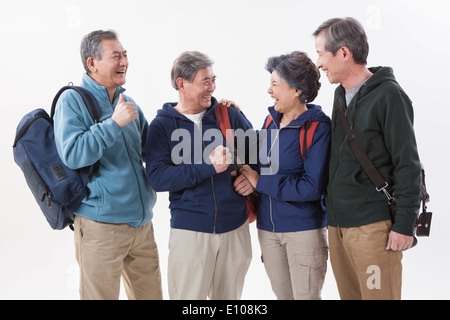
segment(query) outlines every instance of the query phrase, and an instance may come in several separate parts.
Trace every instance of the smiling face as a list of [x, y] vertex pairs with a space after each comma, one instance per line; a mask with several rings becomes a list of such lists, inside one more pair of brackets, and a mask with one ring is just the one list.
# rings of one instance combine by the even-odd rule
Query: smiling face
[[109, 92], [113, 91], [115, 92], [116, 88], [125, 84], [126, 80], [126, 75], [128, 67], [128, 62], [127, 53], [118, 40], [113, 40], [103, 39], [101, 43], [102, 50], [101, 55], [101, 59], [98, 60], [92, 57], [88, 58], [88, 65], [91, 71], [90, 75], [95, 81], [106, 88]]
[[271, 96], [274, 101], [275, 110], [281, 113], [285, 114], [292, 110], [299, 102], [299, 96], [302, 92], [292, 87], [282, 78], [281, 78], [276, 70], [274, 70], [271, 75], [271, 83], [268, 92]]
[[216, 77], [214, 74], [212, 67], [199, 69], [196, 73], [191, 83], [187, 79], [178, 78], [177, 83], [179, 90], [183, 98], [182, 104], [186, 113], [191, 113], [193, 114], [202, 112], [211, 106], [212, 95], [216, 87], [215, 81]]
[[322, 70], [326, 75], [328, 79], [331, 84], [337, 84], [342, 83], [342, 79], [343, 71], [344, 64], [342, 59], [342, 55], [338, 53], [334, 55], [334, 54], [326, 49], [325, 44], [326, 30], [324, 30], [318, 34], [315, 40], [315, 45], [318, 56], [318, 59], [316, 64], [318, 68]]

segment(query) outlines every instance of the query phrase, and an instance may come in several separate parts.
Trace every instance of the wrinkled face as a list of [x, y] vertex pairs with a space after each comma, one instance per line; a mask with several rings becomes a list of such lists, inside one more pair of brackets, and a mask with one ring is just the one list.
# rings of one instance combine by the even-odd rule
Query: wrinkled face
[[281, 113], [286, 113], [296, 106], [294, 104], [299, 102], [299, 97], [300, 91], [292, 87], [282, 78], [281, 78], [276, 70], [274, 70], [271, 75], [271, 81], [270, 86], [268, 92], [274, 100], [274, 104], [275, 110]]
[[216, 77], [214, 74], [212, 67], [198, 69], [191, 83], [185, 80], [183, 82], [183, 86], [184, 104], [192, 109], [197, 109], [203, 111], [202, 109], [206, 109], [211, 106], [211, 99], [214, 92], [216, 88], [216, 82], [215, 84]]
[[342, 56], [338, 54], [334, 55], [331, 51], [326, 50], [325, 45], [325, 38], [326, 30], [324, 30], [316, 37], [315, 41], [315, 45], [318, 56], [318, 59], [316, 64], [318, 68], [322, 70], [326, 75], [328, 79], [331, 84], [337, 84], [342, 83], [343, 65]]
[[126, 80], [126, 75], [128, 67], [128, 62], [127, 53], [118, 40], [111, 40], [105, 39], [101, 41], [102, 51], [100, 60], [93, 58], [92, 65], [93, 67], [91, 75], [101, 85], [109, 89], [114, 89], [125, 84]]

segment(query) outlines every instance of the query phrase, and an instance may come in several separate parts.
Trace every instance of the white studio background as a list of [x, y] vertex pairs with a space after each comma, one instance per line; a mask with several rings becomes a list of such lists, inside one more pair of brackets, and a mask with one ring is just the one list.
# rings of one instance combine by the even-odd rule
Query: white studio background
[[[267, 58], [296, 50], [306, 51], [316, 61], [313, 32], [327, 18], [351, 16], [362, 22], [368, 34], [370, 45], [369, 66], [387, 65], [393, 67], [397, 79], [413, 101], [415, 109], [415, 126], [420, 155], [426, 168], [428, 190], [431, 196], [429, 209], [434, 212], [431, 238], [419, 239], [419, 247], [404, 253], [403, 299], [450, 299], [450, 262], [447, 237], [450, 219], [447, 190], [450, 177], [445, 157], [450, 138], [447, 134], [450, 102], [450, 48], [447, 35], [450, 30], [448, 0], [373, 0], [369, 1], [353, 0], [344, 1], [288, 0], [269, 1], [225, 0], [91, 1], [27, 1], [1, 1], [0, 8], [1, 63], [0, 89], [2, 120], [1, 130], [0, 251], [0, 299], [78, 299], [78, 266], [74, 257], [73, 235], [71, 230], [55, 231], [50, 229], [26, 184], [22, 173], [13, 160], [12, 148], [16, 127], [24, 114], [41, 106], [49, 111], [54, 94], [69, 81], [79, 85], [83, 71], [79, 54], [80, 39], [86, 34], [97, 29], [115, 29], [119, 34], [119, 39], [128, 51], [130, 66], [126, 83], [127, 93], [140, 105], [150, 122], [164, 102], [177, 100], [177, 94], [170, 84], [170, 71], [173, 61], [182, 51], [197, 50], [206, 53], [215, 61], [214, 70], [217, 76], [216, 98], [227, 98], [238, 103], [256, 129], [260, 128], [272, 101], [267, 93], [269, 74], [264, 68]], [[243, 299], [275, 299], [260, 259], [255, 227], [252, 223], [253, 260], [244, 288]], [[160, 258], [164, 296], [167, 300], [167, 267], [169, 220], [167, 193], [159, 193], [153, 219]], [[322, 73], [322, 88], [316, 101], [330, 116], [335, 85], [330, 85]], [[323, 299], [339, 299], [330, 264], [323, 292]]]

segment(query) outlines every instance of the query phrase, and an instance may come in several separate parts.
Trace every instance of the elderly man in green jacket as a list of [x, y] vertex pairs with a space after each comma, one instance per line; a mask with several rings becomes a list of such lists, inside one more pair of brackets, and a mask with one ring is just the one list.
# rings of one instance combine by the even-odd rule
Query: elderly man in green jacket
[[[341, 299], [401, 299], [402, 263], [402, 251], [411, 247], [413, 243], [413, 229], [420, 203], [420, 164], [413, 126], [413, 108], [410, 100], [395, 79], [392, 68], [387, 67], [367, 68], [367, 59], [369, 48], [366, 34], [361, 24], [353, 18], [337, 18], [326, 21], [314, 32], [316, 49], [318, 54], [317, 66], [323, 70], [331, 83], [341, 84], [336, 88], [332, 118], [332, 139], [329, 182], [326, 201], [329, 230], [330, 259], [337, 283]], [[340, 104], [345, 111], [349, 125], [357, 142], [387, 182], [389, 194], [395, 194], [396, 203], [394, 220], [386, 196], [374, 186], [350, 147], [339, 111]]]

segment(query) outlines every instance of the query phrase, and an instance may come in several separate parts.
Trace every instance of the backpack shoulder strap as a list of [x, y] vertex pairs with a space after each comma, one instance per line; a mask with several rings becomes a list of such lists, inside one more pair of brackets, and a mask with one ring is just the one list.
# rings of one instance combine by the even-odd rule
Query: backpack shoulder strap
[[318, 121], [308, 121], [301, 127], [300, 132], [300, 148], [302, 159], [305, 160], [307, 151], [312, 144], [315, 131], [317, 128], [320, 122]]
[[265, 127], [265, 129], [267, 129], [273, 120], [272, 116], [269, 114], [266, 120]]
[[[318, 121], [308, 121], [301, 127], [300, 132], [300, 138], [299, 136], [300, 144], [300, 149], [303, 160], [305, 160], [307, 151], [312, 144], [315, 131], [317, 128], [320, 122]], [[265, 128], [266, 129], [267, 129], [273, 120], [273, 119], [270, 114], [266, 119]], [[306, 140], [306, 145], [305, 143]]]
[[232, 146], [234, 145], [234, 139], [232, 134], [230, 130], [228, 129], [232, 129], [231, 126], [228, 112], [228, 108], [227, 106], [222, 104], [218, 104], [216, 108], [217, 115], [220, 129], [227, 142], [227, 145]]
[[[83, 100], [85, 105], [87, 108], [94, 122], [94, 123], [98, 123], [100, 119], [100, 109], [97, 101], [93, 95], [87, 90], [83, 88], [78, 86], [69, 85], [61, 88], [56, 95], [53, 100], [51, 110], [50, 118], [53, 120], [56, 108], [57, 101], [63, 92], [69, 89], [72, 89], [79, 93]], [[97, 176], [98, 174], [100, 161], [98, 161], [92, 165], [93, 167], [92, 175]], [[90, 166], [83, 168], [79, 170], [84, 173], [88, 173], [90, 169]]]
[[50, 117], [53, 119], [56, 108], [57, 101], [63, 92], [69, 89], [75, 90], [79, 93], [82, 98], [91, 116], [95, 123], [99, 122], [100, 117], [99, 110], [99, 106], [97, 101], [93, 95], [87, 90], [83, 88], [78, 86], [68, 85], [60, 89], [54, 98], [52, 104]]

